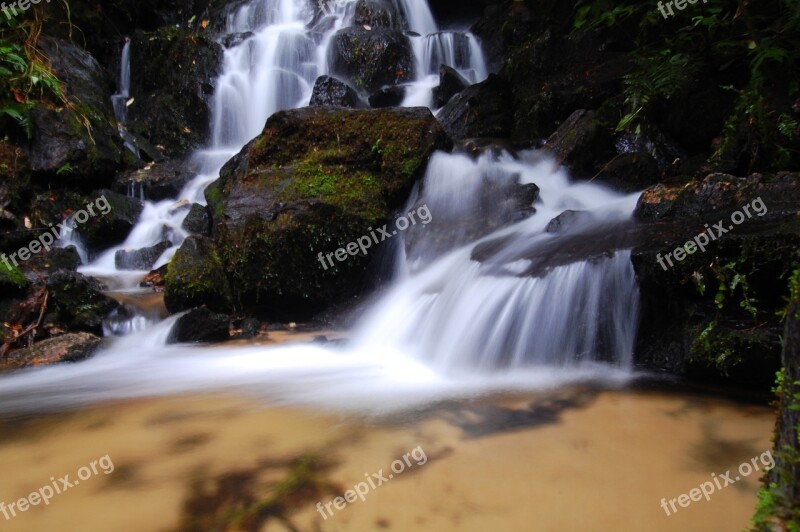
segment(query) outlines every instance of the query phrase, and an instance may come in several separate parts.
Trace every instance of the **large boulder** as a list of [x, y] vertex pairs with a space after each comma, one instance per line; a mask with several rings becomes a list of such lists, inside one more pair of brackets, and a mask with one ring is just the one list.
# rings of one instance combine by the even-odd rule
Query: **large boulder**
[[131, 44], [131, 63], [135, 68], [131, 81], [131, 94], [136, 100], [128, 109], [128, 129], [156, 146], [161, 146], [167, 156], [181, 156], [203, 145], [208, 139], [214, 83], [219, 73], [222, 55], [222, 47], [204, 34], [196, 34], [173, 27], [166, 27], [153, 32], [135, 32]]
[[386, 86], [415, 80], [415, 62], [410, 40], [400, 31], [382, 28], [368, 29], [361, 27], [349, 27], [339, 31], [332, 37], [328, 59], [332, 72], [347, 80], [360, 91], [368, 94], [374, 92]]
[[70, 330], [90, 332], [94, 334], [101, 335], [103, 331], [102, 327], [103, 321], [112, 311], [120, 307], [119, 303], [102, 293], [102, 287], [99, 282], [92, 278], [85, 277], [79, 273], [70, 271], [59, 271], [49, 277], [47, 281], [47, 286], [50, 296], [46, 321], [60, 325]]
[[[263, 309], [265, 313], [283, 312], [285, 318], [308, 316], [334, 303], [342, 302], [362, 289], [369, 260], [363, 253], [324, 267], [319, 259], [390, 221], [396, 208], [401, 208], [417, 179], [422, 176], [433, 151], [452, 147], [448, 137], [428, 109], [354, 110], [320, 107], [280, 112], [270, 117], [261, 136], [251, 142], [221, 170], [220, 179], [206, 190], [213, 226], [215, 250], [207, 249], [199, 265], [215, 252], [219, 254], [220, 271], [229, 277], [234, 301], [242, 307]], [[170, 267], [166, 288], [168, 305], [176, 309], [176, 296], [186, 285], [174, 283], [176, 276], [184, 276], [184, 267], [174, 260]], [[217, 289], [178, 306], [182, 310], [221, 299]], [[189, 270], [210, 271], [191, 263]]]
[[94, 186], [110, 184], [116, 171], [122, 165], [122, 142], [119, 137], [111, 103], [111, 86], [107, 74], [90, 54], [72, 43], [49, 37], [42, 37], [39, 41], [39, 47], [50, 60], [54, 74], [64, 82], [70, 105], [66, 108], [59, 102], [52, 106], [37, 106], [31, 113], [34, 129], [29, 155], [31, 170], [50, 179], [73, 182], [81, 186]]
[[384, 28], [398, 30], [403, 30], [403, 19], [401, 15], [397, 10], [394, 3], [386, 0], [359, 0], [356, 5], [354, 19], [354, 24], [358, 26], [362, 26], [366, 25], [375, 28]]
[[67, 362], [77, 362], [90, 358], [102, 344], [102, 340], [94, 335], [86, 333], [70, 333], [35, 343], [32, 347], [18, 350], [10, 354], [4, 359], [0, 359], [0, 371], [9, 370]]
[[462, 139], [474, 137], [493, 137], [504, 138], [510, 134], [512, 123], [512, 109], [509, 105], [511, 95], [509, 85], [503, 78], [491, 74], [488, 79], [470, 87], [456, 95], [442, 108], [437, 117], [440, 122], [448, 133], [454, 139]]
[[225, 270], [216, 250], [211, 241], [201, 236], [191, 236], [186, 239], [169, 264], [165, 278], [165, 304], [168, 310], [173, 313], [205, 305], [211, 309], [220, 312], [227, 312], [231, 310], [232, 304], [229, 286]]

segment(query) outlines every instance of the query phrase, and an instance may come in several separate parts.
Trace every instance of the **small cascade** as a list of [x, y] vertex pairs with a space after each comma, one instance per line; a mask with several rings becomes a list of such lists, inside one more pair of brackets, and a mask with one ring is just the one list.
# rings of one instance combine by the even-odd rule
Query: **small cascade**
[[88, 264], [89, 260], [88, 252], [76, 228], [74, 219], [71, 216], [65, 220], [65, 225], [62, 226], [62, 230], [57, 241], [58, 247], [64, 248], [72, 246], [76, 249], [83, 265]]
[[139, 150], [132, 141], [125, 126], [127, 122], [127, 108], [129, 104], [130, 96], [131, 69], [130, 62], [130, 49], [131, 43], [130, 38], [126, 37], [125, 42], [122, 49], [120, 63], [120, 74], [118, 92], [112, 96], [112, 104], [120, 135], [125, 142], [125, 147], [129, 149], [138, 158], [140, 158]]

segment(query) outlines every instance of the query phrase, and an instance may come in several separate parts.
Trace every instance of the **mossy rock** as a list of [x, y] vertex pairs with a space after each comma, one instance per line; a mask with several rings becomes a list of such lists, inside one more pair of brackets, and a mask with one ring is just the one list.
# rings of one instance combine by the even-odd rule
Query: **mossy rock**
[[231, 298], [226, 275], [216, 250], [207, 238], [199, 236], [189, 236], [176, 253], [168, 267], [165, 279], [165, 303], [169, 312], [179, 312], [204, 305], [217, 312], [228, 312], [231, 308]]

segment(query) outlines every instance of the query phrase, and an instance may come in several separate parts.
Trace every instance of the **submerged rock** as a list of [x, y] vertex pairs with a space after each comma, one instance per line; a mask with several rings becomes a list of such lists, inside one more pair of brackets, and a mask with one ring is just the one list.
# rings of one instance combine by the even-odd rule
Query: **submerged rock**
[[0, 359], [0, 371], [5, 370], [19, 369], [28, 367], [48, 365], [65, 362], [77, 362], [90, 358], [102, 344], [102, 340], [97, 336], [86, 333], [70, 333], [35, 343], [32, 347], [18, 350], [12, 353], [4, 360]]
[[195, 308], [179, 318], [174, 325], [169, 335], [168, 344], [179, 343], [204, 343], [221, 342], [230, 339], [229, 328], [230, 316], [215, 313], [206, 308]]

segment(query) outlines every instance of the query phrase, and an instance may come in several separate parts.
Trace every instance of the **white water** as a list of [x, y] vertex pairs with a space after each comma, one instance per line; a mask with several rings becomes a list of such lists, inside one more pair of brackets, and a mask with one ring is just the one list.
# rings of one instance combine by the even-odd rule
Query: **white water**
[[[569, 239], [589, 228], [584, 224], [554, 236], [543, 231], [550, 220], [566, 209], [590, 211], [592, 220], [613, 223], [630, 219], [636, 197], [619, 195], [592, 184], [572, 184], [563, 172], [530, 154], [518, 162], [506, 155], [496, 160], [486, 156], [474, 161], [462, 155], [435, 154], [417, 200], [427, 204], [438, 227], [448, 236], [445, 248], [433, 248], [424, 238], [408, 245], [415, 253], [410, 264], [401, 250], [398, 260], [399, 279], [367, 312], [347, 347], [335, 349], [309, 345], [274, 347], [196, 347], [165, 345], [175, 317], [148, 327], [146, 322], [117, 323], [113, 332], [136, 332], [114, 341], [93, 359], [77, 364], [25, 370], [0, 379], [0, 409], [13, 411], [67, 408], [101, 400], [225, 388], [251, 391], [277, 402], [376, 413], [421, 405], [431, 401], [499, 390], [538, 389], [586, 379], [624, 381], [629, 375], [639, 299], [627, 251], [614, 251], [597, 259], [554, 265], [544, 278], [521, 274], [531, 261], [515, 255], [524, 248], [533, 256], [557, 239]], [[310, 6], [294, 0], [257, 0], [229, 14], [226, 24], [230, 33], [254, 32], [239, 45], [226, 50], [214, 103], [211, 146], [196, 156], [202, 170], [175, 201], [148, 202], [137, 226], [124, 243], [101, 254], [81, 272], [101, 277], [115, 288], [132, 288], [145, 272], [119, 272], [113, 263], [117, 249], [151, 247], [166, 238], [173, 244], [155, 267], [167, 261], [187, 235], [180, 227], [187, 210], [175, 205], [179, 198], [204, 204], [203, 189], [216, 178], [222, 165], [262, 129], [267, 117], [275, 111], [307, 103], [313, 81], [327, 69], [324, 59], [331, 34], [348, 23], [353, 2], [337, 5], [329, 32], [313, 37], [305, 28], [313, 13]], [[472, 36], [458, 53], [454, 34], [439, 34], [426, 3], [400, 0], [412, 30], [420, 33], [414, 44], [421, 70], [413, 98], [429, 99], [430, 73], [444, 56], [479, 80], [486, 72]], [[505, 205], [482, 207], [479, 200], [491, 186], [511, 184], [517, 180], [541, 187], [536, 215], [476, 240], [456, 228], [460, 220], [489, 217]], [[475, 245], [505, 239], [483, 263], [471, 259]], [[458, 65], [457, 57], [468, 47], [473, 59]]]
[[130, 98], [131, 71], [130, 62], [130, 39], [126, 38], [125, 42], [122, 49], [120, 61], [120, 74], [118, 92], [112, 96], [112, 104], [120, 135], [123, 138], [125, 147], [132, 151], [137, 158], [139, 158], [139, 149], [130, 142], [125, 128], [127, 121], [127, 109]]

